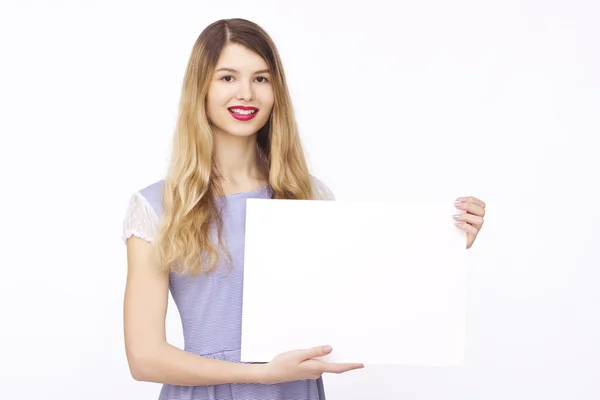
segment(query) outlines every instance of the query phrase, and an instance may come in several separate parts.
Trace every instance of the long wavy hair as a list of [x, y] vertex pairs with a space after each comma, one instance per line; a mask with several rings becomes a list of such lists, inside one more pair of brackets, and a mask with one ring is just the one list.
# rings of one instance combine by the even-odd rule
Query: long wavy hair
[[[163, 200], [163, 215], [158, 229], [157, 248], [160, 265], [167, 270], [194, 276], [200, 273], [213, 271], [219, 259], [219, 250], [226, 250], [221, 237], [222, 223], [217, 197], [222, 195], [214, 159], [213, 144], [213, 133], [207, 116], [206, 101], [211, 79], [223, 48], [229, 43], [240, 44], [260, 55], [268, 65], [271, 73], [274, 96], [274, 104], [269, 120], [256, 134], [257, 149], [268, 171], [268, 184], [272, 199], [311, 199], [313, 195], [310, 176], [298, 133], [291, 101], [281, 60], [273, 40], [258, 24], [242, 19], [227, 19], [214, 22], [204, 29], [195, 42], [188, 63], [182, 87], [178, 117], [174, 137], [172, 154], [168, 172], [164, 183]], [[211, 232], [216, 227], [216, 244]]]

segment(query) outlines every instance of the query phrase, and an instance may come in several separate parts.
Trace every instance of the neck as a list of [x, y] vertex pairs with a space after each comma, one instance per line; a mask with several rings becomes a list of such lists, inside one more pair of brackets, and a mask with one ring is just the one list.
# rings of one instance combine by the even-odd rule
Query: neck
[[224, 133], [215, 132], [214, 139], [215, 162], [219, 175], [222, 188], [224, 194], [254, 190], [266, 183], [266, 175], [257, 149], [256, 134], [245, 138]]

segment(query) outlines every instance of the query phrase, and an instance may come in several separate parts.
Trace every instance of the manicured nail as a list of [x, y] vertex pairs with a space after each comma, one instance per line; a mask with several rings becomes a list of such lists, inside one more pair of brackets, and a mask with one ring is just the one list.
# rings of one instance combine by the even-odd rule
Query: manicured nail
[[453, 204], [457, 207], [461, 207], [463, 204], [463, 202], [461, 201], [457, 201]]
[[462, 214], [457, 214], [453, 215], [453, 218], [456, 220], [458, 220]]
[[332, 347], [330, 346], [325, 346], [324, 345], [323, 350], [326, 353], [330, 353], [332, 351]]

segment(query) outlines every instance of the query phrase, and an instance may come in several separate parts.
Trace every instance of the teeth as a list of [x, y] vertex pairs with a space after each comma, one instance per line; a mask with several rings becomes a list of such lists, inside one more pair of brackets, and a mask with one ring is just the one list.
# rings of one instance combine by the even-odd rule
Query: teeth
[[257, 111], [255, 110], [245, 110], [235, 109], [231, 109], [231, 111], [237, 114], [242, 115], [248, 115], [253, 114]]

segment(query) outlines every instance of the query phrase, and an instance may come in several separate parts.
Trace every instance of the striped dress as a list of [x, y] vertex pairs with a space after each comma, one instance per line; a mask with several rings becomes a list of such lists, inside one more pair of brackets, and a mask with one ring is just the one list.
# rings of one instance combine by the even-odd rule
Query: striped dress
[[[219, 266], [211, 273], [192, 277], [171, 273], [169, 280], [169, 289], [181, 316], [185, 351], [205, 357], [233, 362], [240, 362], [242, 301], [246, 198], [270, 198], [269, 188], [265, 186], [257, 190], [218, 197], [218, 201], [223, 207], [223, 239], [231, 255], [232, 268]], [[317, 380], [308, 380], [269, 385], [255, 384], [231, 384], [208, 386], [179, 386], [163, 384], [158, 400], [325, 400], [322, 378]], [[153, 243], [162, 210], [161, 204], [164, 181], [159, 181], [134, 193], [130, 200], [125, 217], [123, 231], [123, 241], [134, 235]], [[334, 196], [326, 185], [313, 176], [312, 181], [316, 198], [322, 200], [334, 200]]]

